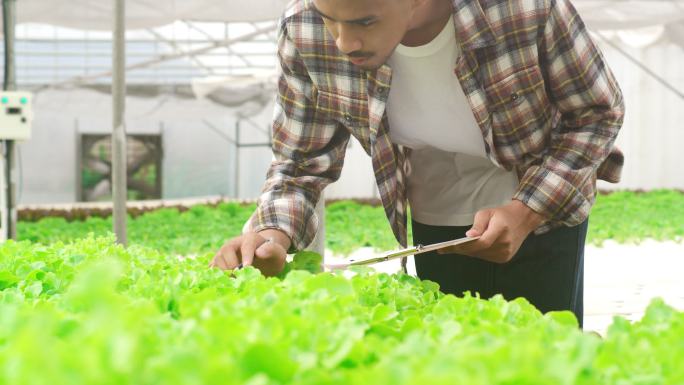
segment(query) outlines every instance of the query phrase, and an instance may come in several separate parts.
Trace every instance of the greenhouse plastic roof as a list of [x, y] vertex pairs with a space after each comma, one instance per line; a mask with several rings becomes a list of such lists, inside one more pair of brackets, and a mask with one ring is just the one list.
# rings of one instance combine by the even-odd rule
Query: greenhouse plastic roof
[[[167, 24], [177, 20], [185, 20], [215, 22], [252, 22], [278, 19], [288, 0], [127, 0], [126, 4], [129, 29], [149, 28]], [[684, 0], [572, 0], [589, 26], [597, 30], [620, 29], [630, 29], [670, 24], [684, 24]], [[92, 30], [109, 30], [112, 18], [114, 1], [84, 0], [57, 1], [52, 0], [22, 0], [17, 2], [18, 23], [31, 22], [49, 24], [72, 28]]]
[[[178, 20], [186, 20], [212, 22], [252, 22], [276, 20], [286, 5], [288, 0], [126, 0], [127, 29], [139, 29], [155, 27], [168, 24]], [[19, 0], [17, 4], [17, 23], [39, 23], [86, 30], [111, 30], [115, 1], [111, 0]]]

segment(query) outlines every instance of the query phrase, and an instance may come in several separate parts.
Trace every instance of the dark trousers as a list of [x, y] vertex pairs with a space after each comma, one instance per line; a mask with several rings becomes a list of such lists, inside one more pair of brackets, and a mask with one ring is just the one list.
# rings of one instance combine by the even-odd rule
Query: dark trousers
[[[439, 284], [441, 291], [448, 294], [461, 295], [466, 291], [480, 293], [481, 298], [488, 298], [501, 293], [508, 301], [518, 297], [524, 297], [542, 312], [557, 310], [570, 310], [575, 314], [581, 327], [583, 318], [583, 305], [584, 249], [588, 223], [588, 221], [574, 227], [561, 227], [541, 235], [530, 234], [510, 262], [503, 264], [492, 263], [476, 258], [455, 254], [439, 254], [432, 252], [415, 256], [416, 271], [419, 278], [433, 281]], [[463, 237], [470, 226], [431, 226], [412, 221], [414, 244], [421, 244], [425, 245]]]

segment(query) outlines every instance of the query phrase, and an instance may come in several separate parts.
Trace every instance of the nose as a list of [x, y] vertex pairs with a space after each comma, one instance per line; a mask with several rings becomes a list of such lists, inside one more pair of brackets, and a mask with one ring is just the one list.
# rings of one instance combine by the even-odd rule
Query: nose
[[345, 54], [349, 54], [361, 50], [362, 46], [361, 40], [347, 27], [339, 23], [337, 30], [338, 30], [338, 35], [336, 40], [336, 44], [340, 51], [341, 51]]

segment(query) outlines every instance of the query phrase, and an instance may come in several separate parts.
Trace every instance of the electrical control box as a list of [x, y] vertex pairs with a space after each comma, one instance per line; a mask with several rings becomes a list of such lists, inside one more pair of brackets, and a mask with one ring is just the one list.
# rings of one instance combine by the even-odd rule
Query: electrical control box
[[32, 94], [28, 92], [16, 91], [0, 91], [0, 140], [26, 140], [31, 138], [31, 129], [33, 116], [32, 111]]

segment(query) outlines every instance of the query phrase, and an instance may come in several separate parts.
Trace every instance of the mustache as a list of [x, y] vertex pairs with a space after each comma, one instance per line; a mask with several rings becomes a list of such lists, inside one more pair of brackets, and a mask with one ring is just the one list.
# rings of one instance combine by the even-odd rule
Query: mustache
[[353, 52], [347, 55], [348, 57], [353, 58], [368, 58], [374, 55], [371, 53], [369, 53], [357, 51], [358, 52]]

